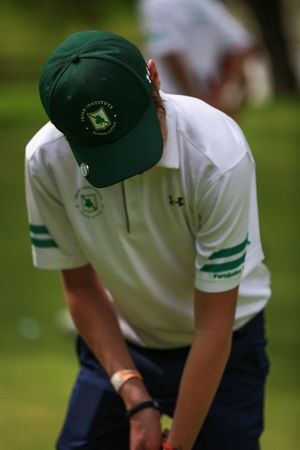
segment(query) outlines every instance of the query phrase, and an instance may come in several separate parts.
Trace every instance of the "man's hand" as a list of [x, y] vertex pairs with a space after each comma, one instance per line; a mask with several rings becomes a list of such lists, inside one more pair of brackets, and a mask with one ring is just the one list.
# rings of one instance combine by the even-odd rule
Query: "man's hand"
[[131, 417], [130, 422], [130, 450], [160, 450], [162, 437], [161, 435], [160, 412], [154, 408], [147, 408], [138, 412]]

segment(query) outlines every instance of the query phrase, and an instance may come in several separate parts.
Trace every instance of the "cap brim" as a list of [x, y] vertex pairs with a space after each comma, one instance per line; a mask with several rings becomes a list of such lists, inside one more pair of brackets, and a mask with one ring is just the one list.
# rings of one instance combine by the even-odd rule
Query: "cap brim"
[[102, 145], [98, 147], [91, 147], [83, 146], [69, 139], [70, 145], [79, 166], [83, 165], [88, 168], [87, 173], [85, 177], [93, 186], [101, 188], [115, 184], [133, 176], [141, 173], [156, 165], [162, 157], [163, 149], [163, 141], [159, 121], [152, 101], [140, 120], [133, 129], [124, 136], [113, 143]]

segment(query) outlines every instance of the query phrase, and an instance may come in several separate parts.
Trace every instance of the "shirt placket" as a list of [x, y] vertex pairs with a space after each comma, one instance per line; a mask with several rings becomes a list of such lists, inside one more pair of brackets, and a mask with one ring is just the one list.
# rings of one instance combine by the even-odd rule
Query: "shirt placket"
[[126, 180], [122, 183], [123, 204], [127, 231], [130, 235], [138, 232], [142, 230], [143, 220], [143, 208], [141, 194], [141, 180], [137, 177], [133, 177]]

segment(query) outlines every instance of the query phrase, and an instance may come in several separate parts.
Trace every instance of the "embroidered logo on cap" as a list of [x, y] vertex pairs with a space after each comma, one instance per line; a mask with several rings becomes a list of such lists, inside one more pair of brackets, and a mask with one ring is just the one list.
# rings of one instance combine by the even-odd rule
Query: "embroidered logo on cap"
[[111, 121], [108, 116], [103, 106], [96, 111], [87, 113], [87, 115], [96, 131], [104, 130], [110, 126], [111, 125]]
[[113, 105], [106, 101], [101, 100], [97, 100], [85, 105], [81, 112], [81, 121], [85, 126], [85, 130], [93, 134], [98, 135], [108, 135], [113, 132], [117, 124], [117, 119], [118, 117]]

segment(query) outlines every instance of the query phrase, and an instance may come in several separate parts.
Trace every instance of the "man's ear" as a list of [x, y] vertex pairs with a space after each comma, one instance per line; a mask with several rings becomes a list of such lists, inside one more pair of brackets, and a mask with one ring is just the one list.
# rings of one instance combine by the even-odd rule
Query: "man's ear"
[[148, 67], [150, 74], [151, 79], [153, 83], [157, 88], [158, 89], [160, 89], [160, 80], [156, 64], [154, 60], [152, 59], [151, 58], [148, 62]]

